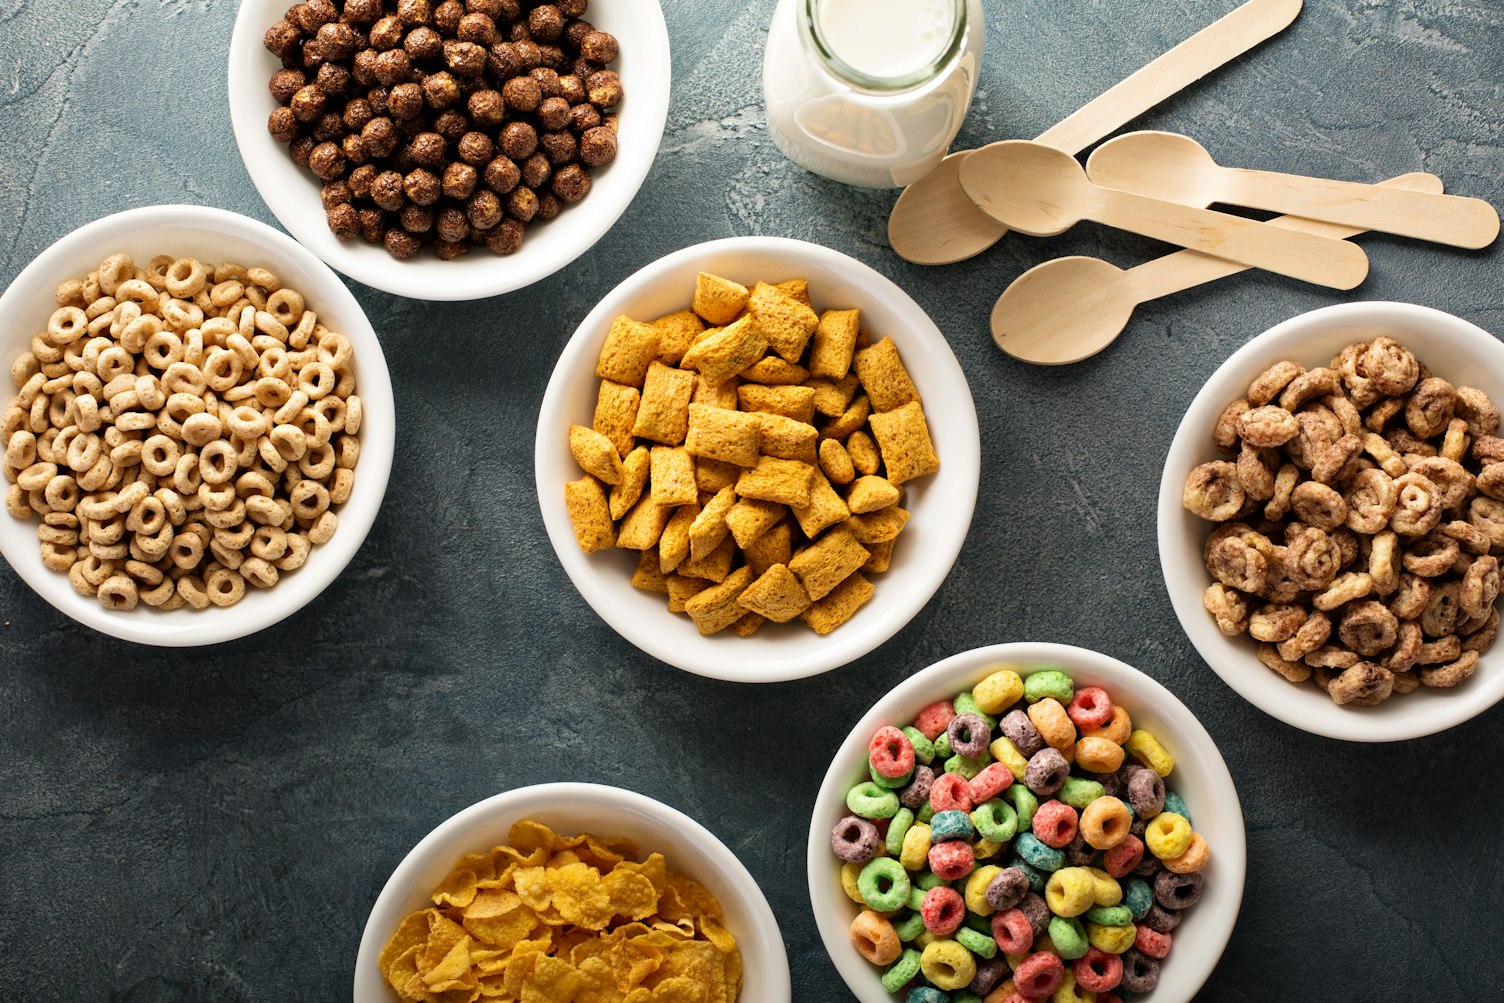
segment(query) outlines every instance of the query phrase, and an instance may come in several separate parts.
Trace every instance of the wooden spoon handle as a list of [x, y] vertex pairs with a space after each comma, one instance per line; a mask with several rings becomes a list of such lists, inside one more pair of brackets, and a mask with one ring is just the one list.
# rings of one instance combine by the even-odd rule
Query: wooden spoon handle
[[1484, 248], [1498, 236], [1501, 221], [1494, 207], [1481, 199], [1390, 189], [1374, 185], [1303, 177], [1289, 174], [1228, 168], [1218, 172], [1227, 186], [1218, 201], [1255, 208], [1470, 249]]
[[1304, 0], [1250, 0], [1178, 45], [1105, 92], [1039, 136], [1037, 141], [1076, 155], [1176, 93], [1286, 28], [1302, 10]]
[[1104, 224], [1305, 281], [1341, 290], [1352, 289], [1365, 279], [1368, 267], [1367, 255], [1357, 245], [1328, 237], [1272, 227], [1263, 222], [1213, 211], [1185, 206], [1110, 189], [1096, 188], [1097, 197], [1089, 217]]
[[[1196, 251], [1181, 250], [1127, 270], [1140, 303], [1164, 297], [1243, 272], [1248, 266]], [[1269, 225], [1339, 239], [1355, 236], [1365, 231], [1359, 228], [1315, 221], [1295, 216], [1283, 216], [1269, 221]], [[1440, 194], [1443, 190], [1442, 180], [1433, 174], [1418, 172], [1400, 176], [1381, 183], [1384, 188]]]

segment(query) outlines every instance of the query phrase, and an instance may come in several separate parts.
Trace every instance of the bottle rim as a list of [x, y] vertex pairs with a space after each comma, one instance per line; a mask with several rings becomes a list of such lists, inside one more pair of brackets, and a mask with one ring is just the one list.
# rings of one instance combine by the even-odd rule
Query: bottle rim
[[881, 93], [891, 93], [907, 90], [935, 79], [959, 54], [964, 46], [968, 25], [967, 0], [950, 0], [953, 10], [952, 32], [947, 44], [933, 60], [912, 73], [887, 77], [868, 74], [852, 66], [837, 55], [821, 28], [819, 13], [820, 0], [800, 0], [802, 35], [826, 68], [841, 80], [861, 89]]

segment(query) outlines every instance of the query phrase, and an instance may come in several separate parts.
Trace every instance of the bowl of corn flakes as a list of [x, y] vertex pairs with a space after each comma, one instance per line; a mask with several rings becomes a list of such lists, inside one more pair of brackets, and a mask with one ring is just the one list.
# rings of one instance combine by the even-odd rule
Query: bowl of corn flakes
[[447, 819], [421, 840], [396, 868], [372, 908], [361, 939], [354, 977], [355, 1003], [500, 998], [541, 999], [588, 997], [651, 1001], [659, 998], [709, 1003], [750, 1000], [786, 1003], [791, 997], [789, 968], [780, 932], [766, 898], [746, 868], [715, 835], [681, 812], [644, 795], [613, 787], [579, 783], [553, 783], [520, 788], [490, 797]]

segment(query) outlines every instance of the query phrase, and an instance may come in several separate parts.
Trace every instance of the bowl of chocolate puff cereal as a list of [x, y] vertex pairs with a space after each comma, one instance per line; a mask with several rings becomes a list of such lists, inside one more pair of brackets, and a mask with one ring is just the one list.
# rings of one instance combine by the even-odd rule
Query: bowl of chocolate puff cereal
[[667, 31], [659, 5], [597, 0], [313, 0], [288, 6], [275, 0], [246, 0], [239, 11], [230, 48], [228, 94], [236, 140], [247, 170], [274, 215], [297, 239], [339, 272], [384, 291], [426, 300], [473, 300], [522, 288], [558, 270], [592, 247], [625, 211], [653, 163], [666, 119], [671, 80]]

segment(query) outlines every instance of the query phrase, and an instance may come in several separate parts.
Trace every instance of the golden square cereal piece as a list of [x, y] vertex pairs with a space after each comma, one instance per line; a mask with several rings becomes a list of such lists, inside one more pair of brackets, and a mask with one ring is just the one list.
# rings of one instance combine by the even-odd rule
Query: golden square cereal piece
[[872, 544], [894, 540], [899, 535], [911, 514], [895, 504], [886, 508], [870, 513], [851, 516], [847, 523], [857, 540], [864, 544]]
[[746, 551], [766, 532], [779, 522], [787, 512], [787, 507], [779, 503], [744, 497], [736, 503], [726, 515], [725, 520], [738, 547]]
[[635, 388], [607, 380], [600, 384], [592, 428], [610, 439], [620, 455], [624, 457], [634, 449], [635, 442], [632, 431], [640, 401], [640, 392]]
[[810, 606], [812, 601], [795, 575], [784, 564], [776, 564], [760, 576], [743, 592], [738, 601], [747, 610], [755, 612], [776, 623], [783, 623], [793, 619]]
[[685, 351], [705, 329], [706, 325], [693, 310], [682, 310], [659, 318], [651, 323], [660, 331], [657, 360], [667, 365], [677, 366]]
[[631, 584], [640, 590], [667, 594], [668, 590], [663, 572], [660, 567], [660, 557], [655, 547], [640, 552], [638, 566], [631, 579]]
[[818, 457], [821, 470], [832, 483], [844, 485], [851, 483], [856, 475], [853, 462], [845, 446], [835, 439], [824, 439], [819, 442]]
[[871, 415], [871, 428], [881, 453], [888, 479], [895, 487], [915, 478], [935, 473], [941, 466], [933, 447], [924, 413], [918, 401], [912, 401], [896, 409]]
[[683, 442], [687, 430], [688, 416], [687, 410], [696, 382], [696, 374], [667, 366], [655, 360], [650, 365], [645, 381], [633, 431], [634, 435], [668, 445], [677, 445]]
[[756, 363], [762, 357], [768, 346], [765, 337], [752, 327], [750, 317], [743, 317], [712, 335], [704, 337], [691, 346], [680, 362], [683, 367], [697, 370], [710, 384], [721, 384]]
[[688, 409], [688, 430], [685, 447], [690, 453], [698, 457], [732, 463], [743, 468], [757, 465], [761, 452], [762, 425], [758, 415], [701, 404], [689, 404]]
[[660, 537], [657, 547], [659, 556], [660, 569], [665, 576], [673, 573], [690, 554], [690, 529], [700, 510], [699, 504], [687, 504], [674, 510]]
[[897, 504], [902, 493], [884, 478], [872, 475], [866, 475], [854, 481], [847, 493], [846, 502], [852, 513], [857, 514], [873, 513]]
[[692, 305], [692, 311], [713, 325], [724, 325], [733, 322], [748, 304], [750, 293], [746, 287], [726, 278], [702, 272], [697, 276]]
[[867, 396], [856, 397], [841, 416], [827, 423], [820, 431], [821, 437], [843, 441], [866, 425], [871, 414], [871, 406]]
[[755, 413], [761, 422], [761, 450], [763, 454], [785, 459], [791, 459], [812, 464], [818, 462], [817, 448], [818, 432], [813, 425], [771, 412], [760, 411]]
[[803, 384], [815, 391], [814, 408], [817, 413], [833, 418], [840, 417], [849, 406], [860, 384], [858, 379], [854, 373], [848, 373], [845, 377], [834, 381], [825, 379], [813, 378]]
[[809, 362], [812, 376], [834, 380], [842, 380], [849, 374], [860, 327], [860, 310], [828, 310], [821, 314], [813, 339]]
[[737, 388], [740, 381], [734, 377], [719, 384], [712, 384], [702, 376], [697, 376], [694, 394], [691, 399], [693, 403], [734, 410], [738, 408]]
[[877, 543], [867, 544], [872, 556], [860, 570], [872, 573], [881, 573], [889, 570], [896, 539]]
[[704, 579], [714, 582], [723, 581], [729, 573], [735, 556], [735, 548], [729, 536], [709, 553], [700, 558], [692, 558], [681, 563], [676, 570], [677, 574], [686, 577]]
[[581, 549], [587, 554], [615, 546], [615, 533], [604, 489], [600, 481], [588, 474], [578, 480], [566, 483], [565, 490], [566, 510]]
[[754, 575], [759, 576], [767, 571], [773, 564], [787, 564], [792, 556], [792, 528], [785, 522], [779, 522], [757, 536], [755, 540], [743, 548], [747, 566], [751, 568]]
[[665, 579], [669, 597], [668, 608], [670, 612], [681, 613], [685, 611], [687, 601], [711, 585], [707, 580], [682, 576], [675, 574], [669, 574]]
[[802, 385], [810, 376], [809, 371], [802, 366], [785, 360], [775, 355], [768, 355], [742, 373], [742, 377], [748, 381], [768, 385]]
[[702, 491], [714, 493], [729, 485], [734, 485], [742, 469], [735, 465], [722, 461], [699, 456], [696, 460], [696, 477], [697, 487]]
[[781, 357], [790, 362], [798, 362], [818, 324], [818, 317], [810, 307], [798, 301], [776, 286], [758, 282], [752, 290], [747, 309], [754, 328]]
[[813, 404], [814, 390], [803, 386], [766, 386], [755, 384], [744, 384], [738, 387], [738, 397], [742, 410], [767, 412], [784, 416], [806, 423], [813, 422]]
[[642, 446], [632, 450], [622, 462], [622, 475], [621, 482], [612, 488], [608, 496], [612, 519], [621, 519], [637, 502], [648, 479], [650, 467], [650, 453], [648, 447]]
[[854, 366], [874, 410], [878, 413], [891, 411], [906, 404], [920, 400], [919, 394], [901, 360], [896, 346], [889, 337], [854, 353]]
[[695, 477], [694, 461], [690, 453], [682, 447], [656, 446], [651, 449], [651, 466], [649, 482], [652, 500], [661, 505], [676, 506], [692, 503], [698, 501], [698, 490]]
[[756, 613], [748, 612], [733, 624], [731, 629], [738, 637], [749, 637], [755, 634], [763, 624], [767, 622], [766, 618]]
[[815, 471], [812, 465], [798, 461], [762, 456], [754, 468], [742, 472], [735, 487], [737, 494], [746, 497], [778, 502], [789, 505], [808, 505]]
[[736, 503], [734, 488], [727, 486], [716, 494], [706, 503], [690, 528], [689, 538], [692, 558], [699, 560], [709, 555], [726, 537], [729, 531], [726, 521], [727, 514]]
[[880, 467], [881, 460], [876, 444], [869, 433], [863, 430], [856, 430], [847, 439], [845, 445], [856, 473], [863, 476], [875, 474]]
[[732, 625], [747, 612], [736, 600], [752, 580], [751, 570], [744, 567], [726, 577], [722, 582], [696, 594], [685, 603], [685, 610], [695, 622], [701, 634], [708, 636]]
[[803, 533], [810, 539], [816, 538], [821, 531], [850, 517], [851, 513], [847, 505], [834, 490], [824, 475], [817, 471], [812, 483], [811, 502], [809, 506], [796, 506], [791, 509]]
[[805, 306], [813, 308], [809, 293], [807, 280], [796, 278], [772, 284], [778, 289]]
[[649, 365], [657, 354], [660, 335], [658, 328], [641, 323], [623, 315], [614, 321], [603, 346], [597, 365], [596, 374], [599, 378], [634, 387], [641, 387]]
[[584, 426], [572, 425], [569, 430], [569, 443], [572, 454], [581, 468], [607, 484], [614, 485], [621, 483], [623, 473], [621, 456], [609, 438]]
[[860, 543], [845, 523], [830, 530], [817, 540], [794, 555], [789, 563], [790, 570], [794, 572], [812, 599], [818, 601], [864, 564], [870, 558], [870, 552]]
[[827, 595], [801, 614], [801, 620], [818, 634], [824, 635], [828, 634], [847, 621], [871, 598], [875, 590], [874, 586], [857, 571], [842, 582]]
[[657, 544], [674, 510], [674, 506], [660, 504], [650, 496], [641, 498], [621, 522], [616, 543], [618, 548], [634, 550], [645, 550]]

